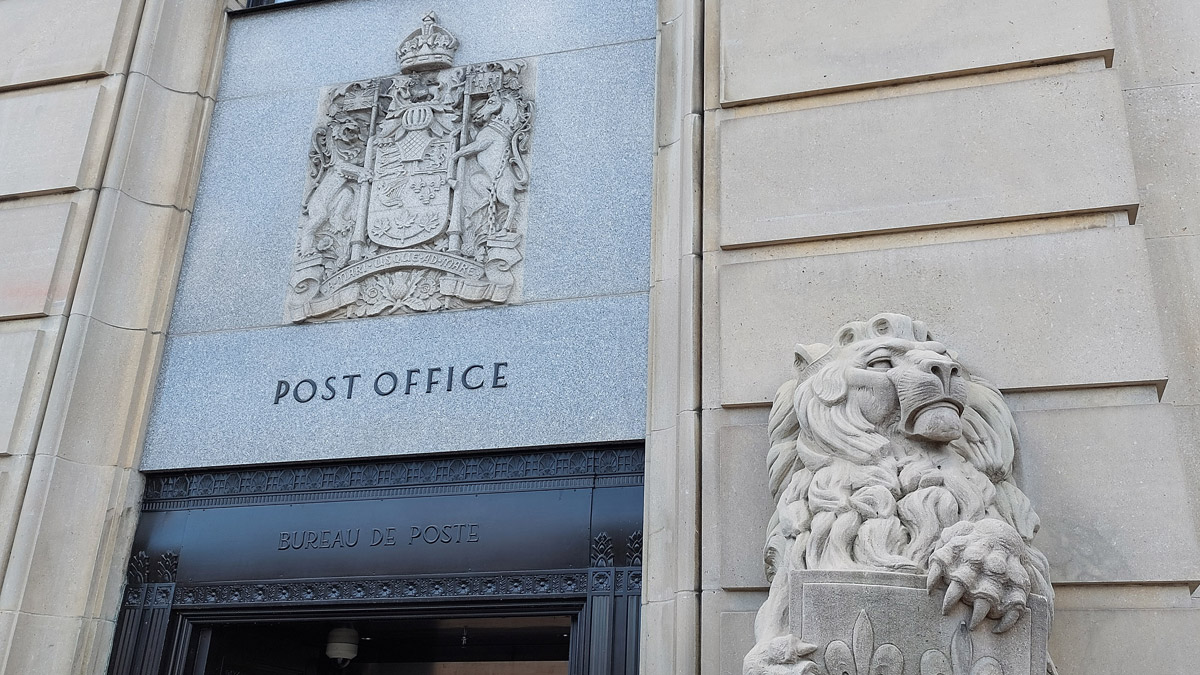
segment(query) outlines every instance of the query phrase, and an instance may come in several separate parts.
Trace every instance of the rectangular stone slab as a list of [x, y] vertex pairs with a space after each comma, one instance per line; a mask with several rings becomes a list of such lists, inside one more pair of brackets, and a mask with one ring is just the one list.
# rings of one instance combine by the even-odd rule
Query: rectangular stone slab
[[727, 104], [956, 73], [995, 69], [1033, 62], [1062, 60], [1100, 54], [1110, 57], [1113, 47], [1112, 25], [1105, 0], [1057, 0], [1053, 2], [1030, 2], [1026, 0], [994, 0], [987, 2], [959, 2], [955, 0], [926, 0], [898, 3], [888, 0], [860, 0], [848, 3], [825, 0], [724, 0], [720, 3], [721, 101]]
[[1073, 212], [1133, 209], [1139, 201], [1118, 78], [1112, 71], [1096, 71], [760, 115], [730, 118], [716, 123], [716, 144], [704, 152], [710, 167], [705, 193], [714, 193], [722, 247], [743, 247], [773, 242], [830, 238], [872, 232], [1033, 217]]
[[1120, 227], [810, 257], [788, 258], [728, 265], [719, 270], [720, 391], [706, 390], [707, 406], [716, 395], [723, 406], [771, 402], [779, 385], [792, 376], [793, 344], [831, 341], [839, 327], [850, 320], [866, 320], [880, 311], [902, 312], [927, 323], [933, 335], [958, 352], [965, 366], [1003, 389], [1063, 387], [1109, 383], [1165, 382], [1166, 375], [1143, 232], [1140, 227]]
[[60, 250], [72, 211], [73, 203], [61, 202], [0, 210], [0, 241], [6, 242], [0, 249], [0, 317], [15, 317], [45, 315], [51, 314], [54, 303], [67, 293], [64, 288], [55, 288], [55, 275], [59, 266]]
[[[947, 663], [954, 663], [957, 658], [971, 666], [988, 657], [996, 659], [1003, 667], [1003, 675], [1043, 675], [1046, 671], [1046, 648], [1049, 625], [1049, 607], [1044, 597], [1030, 596], [1029, 609], [1009, 631], [998, 635], [991, 632], [994, 621], [987, 619], [975, 629], [956, 637], [956, 632], [965, 629], [970, 619], [970, 608], [961, 602], [944, 616], [941, 607], [944, 591], [927, 592], [923, 576], [882, 572], [798, 571], [791, 575], [790, 630], [804, 641], [819, 647], [813, 659], [824, 665], [828, 644], [840, 640], [852, 649], [859, 674], [867, 672], [866, 658], [875, 655], [884, 644], [895, 645], [903, 657], [904, 673], [927, 675], [951, 675], [936, 669], [922, 668], [922, 660], [937, 658], [926, 655], [931, 649], [941, 652]], [[969, 645], [970, 658], [962, 648]], [[965, 670], [962, 675], [977, 671]]]

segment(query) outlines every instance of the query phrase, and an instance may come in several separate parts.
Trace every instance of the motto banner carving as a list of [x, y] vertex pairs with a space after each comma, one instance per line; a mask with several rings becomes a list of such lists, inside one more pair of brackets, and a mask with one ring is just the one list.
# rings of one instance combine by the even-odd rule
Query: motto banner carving
[[523, 61], [500, 61], [457, 67], [452, 65], [459, 41], [441, 26], [431, 11], [398, 48], [399, 74], [324, 89], [309, 152], [309, 170], [286, 314], [293, 321], [414, 313], [505, 303], [513, 297], [518, 280], [513, 268], [521, 261], [524, 204], [529, 183], [528, 157], [534, 106], [527, 91], [530, 75]]

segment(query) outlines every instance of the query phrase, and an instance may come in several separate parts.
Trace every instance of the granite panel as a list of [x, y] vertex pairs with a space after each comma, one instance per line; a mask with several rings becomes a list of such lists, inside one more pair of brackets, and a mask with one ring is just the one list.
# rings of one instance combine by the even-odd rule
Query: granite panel
[[[1062, 0], [1032, 3], [1025, 0], [1001, 0], [979, 3], [934, 0], [900, 3], [882, 0], [841, 3], [824, 0], [723, 0], [720, 9], [722, 103], [734, 102], [890, 82], [957, 72], [987, 70], [1113, 51], [1112, 28], [1106, 0]], [[797, 39], [797, 29], [803, 30], [804, 39]]]
[[1115, 73], [1094, 71], [768, 114], [727, 118], [716, 123], [717, 143], [706, 156], [712, 178], [705, 189], [714, 193], [722, 247], [740, 247], [779, 241], [820, 239], [883, 231], [1033, 217], [1073, 212], [1133, 209], [1138, 199], [1124, 110]]
[[706, 390], [706, 406], [771, 402], [778, 385], [790, 376], [794, 343], [829, 342], [841, 325], [886, 311], [905, 313], [928, 323], [933, 334], [957, 351], [973, 371], [1004, 389], [1131, 383], [1165, 382], [1167, 375], [1149, 265], [1142, 227], [1125, 226], [1026, 236], [734, 264], [722, 267], [718, 274], [719, 297], [720, 385]]
[[650, 41], [538, 58], [529, 202], [525, 247], [524, 300], [532, 300], [636, 291], [649, 289], [655, 45]]
[[[325, 459], [637, 439], [644, 437], [647, 321], [646, 293], [426, 315], [415, 315], [263, 329], [172, 336], [168, 340], [142, 462], [143, 470]], [[410, 369], [421, 369], [409, 394], [404, 394]], [[467, 366], [484, 365], [467, 373], [469, 390], [461, 379]], [[495, 363], [502, 363], [500, 387], [494, 379]], [[288, 382], [288, 392], [276, 399], [280, 381]], [[455, 368], [453, 388], [446, 387], [450, 366]], [[444, 369], [432, 375], [441, 382], [429, 385], [430, 368]], [[338, 393], [331, 397], [324, 385], [328, 382]], [[395, 391], [390, 377], [382, 372], [395, 372]]]
[[[649, 41], [544, 56], [530, 61], [536, 73], [534, 101], [537, 107], [531, 150], [531, 182], [523, 268], [525, 301], [645, 291], [649, 286], [649, 253], [654, 45]], [[308, 149], [318, 102], [318, 87], [300, 91], [222, 101], [216, 106], [171, 325], [173, 333], [285, 324], [284, 308], [306, 178]]]
[[255, 97], [220, 103], [215, 107], [171, 322], [171, 331], [175, 333], [284, 323], [284, 302], [293, 259], [296, 233], [304, 191], [311, 127], [317, 111], [317, 91], [305, 91], [274, 97]]
[[231, 22], [219, 99], [305, 88], [378, 76], [396, 71], [395, 49], [407, 34], [420, 26], [421, 17], [430, 9], [437, 13], [440, 24], [460, 39], [457, 62], [463, 64], [499, 59], [519, 58], [653, 38], [656, 30], [655, 2], [562, 2], [558, 0], [490, 0], [466, 4], [449, 0], [346, 0], [336, 3], [316, 3], [283, 11], [237, 16]]

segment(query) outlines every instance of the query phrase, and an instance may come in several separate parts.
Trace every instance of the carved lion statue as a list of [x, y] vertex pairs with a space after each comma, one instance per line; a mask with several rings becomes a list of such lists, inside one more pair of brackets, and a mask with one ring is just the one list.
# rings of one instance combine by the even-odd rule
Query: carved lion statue
[[764, 554], [770, 593], [755, 622], [756, 644], [744, 660], [745, 675], [821, 673], [806, 657], [818, 648], [802, 642], [789, 631], [790, 572], [794, 570], [868, 570], [925, 574], [930, 591], [945, 585], [943, 612], [962, 602], [972, 607], [971, 630], [991, 618], [993, 632], [1005, 632], [1020, 619], [1032, 592], [1053, 601], [1047, 559], [1031, 543], [1040, 523], [1027, 498], [1012, 481], [1012, 465], [1019, 442], [1011, 413], [997, 388], [970, 373], [945, 346], [933, 339], [923, 323], [899, 314], [884, 314], [842, 326], [833, 345], [796, 345], [795, 378], [779, 388], [770, 415], [769, 487], [775, 505]]

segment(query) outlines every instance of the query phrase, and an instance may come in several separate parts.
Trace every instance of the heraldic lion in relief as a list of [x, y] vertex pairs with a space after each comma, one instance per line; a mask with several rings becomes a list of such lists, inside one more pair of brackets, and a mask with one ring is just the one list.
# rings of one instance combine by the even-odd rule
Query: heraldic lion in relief
[[796, 347], [796, 378], [780, 387], [770, 414], [769, 487], [776, 506], [770, 525], [764, 558], [771, 591], [755, 622], [756, 645], [745, 658], [744, 675], [815, 675], [822, 671], [807, 657], [817, 649], [789, 633], [790, 572], [794, 570], [856, 570], [925, 574], [930, 592], [945, 585], [944, 612], [963, 602], [972, 608], [971, 630], [990, 618], [993, 632], [1006, 632], [1021, 618], [1031, 592], [1053, 601], [1047, 559], [1030, 544], [1040, 523], [1027, 498], [1012, 481], [1012, 466], [1018, 442], [1013, 418], [998, 389], [970, 374], [943, 345], [932, 338], [923, 323], [895, 313], [843, 325], [832, 347], [820, 344]]

